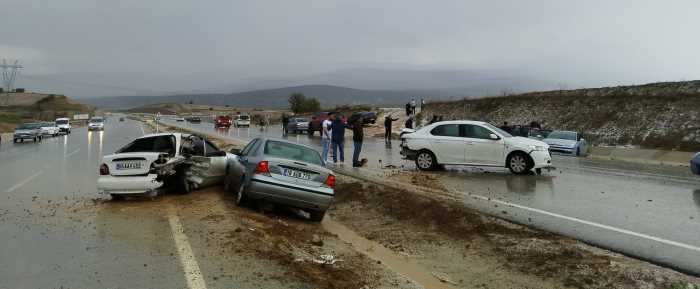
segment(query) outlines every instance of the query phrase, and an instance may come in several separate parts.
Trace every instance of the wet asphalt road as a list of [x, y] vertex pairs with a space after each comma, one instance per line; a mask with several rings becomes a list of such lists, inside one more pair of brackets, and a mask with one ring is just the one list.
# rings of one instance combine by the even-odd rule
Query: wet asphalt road
[[[603, 161], [554, 155], [553, 162], [556, 169], [539, 176], [514, 176], [505, 169], [485, 170], [474, 168], [454, 166], [439, 174], [442, 182], [449, 190], [462, 195], [468, 205], [485, 212], [518, 222], [573, 237], [586, 242], [670, 266], [696, 275], [700, 274], [700, 180], [689, 173], [689, 169], [685, 167], [668, 167], [630, 164], [611, 161]], [[362, 156], [369, 159], [368, 167], [362, 173], [381, 175], [381, 167], [389, 164], [408, 169], [414, 169], [414, 163], [400, 159], [398, 141], [386, 145], [382, 139], [365, 137]], [[215, 132], [224, 137], [247, 140], [260, 135], [280, 137], [282, 132], [278, 125], [270, 127], [263, 132], [258, 127], [246, 128], [214, 129], [211, 123], [194, 124], [165, 122], [208, 132]], [[295, 135], [289, 134], [288, 140], [320, 147], [320, 136]], [[346, 167], [351, 163], [352, 147], [351, 132], [347, 131], [345, 145]]]
[[[168, 208], [192, 206], [162, 199], [127, 202], [109, 202], [109, 197], [96, 194], [96, 179], [101, 155], [110, 153], [144, 133], [141, 123], [129, 120], [122, 122], [113, 117], [107, 123], [104, 132], [89, 132], [84, 128], [75, 128], [71, 135], [45, 138], [41, 143], [2, 143], [0, 150], [0, 289], [47, 288], [205, 288], [188, 283], [190, 272], [182, 259], [183, 241], [196, 263], [207, 288], [304, 288], [296, 284], [271, 286], [279, 281], [259, 281], [252, 272], [261, 268], [247, 265], [240, 257], [224, 256], [215, 248], [208, 246], [208, 237], [201, 232], [205, 226], [200, 219], [177, 218], [178, 213], [169, 213]], [[275, 265], [268, 265], [263, 272], [277, 272]], [[177, 234], [173, 228], [173, 222], [182, 230]], [[220, 276], [224, 273], [231, 275], [225, 279]]]

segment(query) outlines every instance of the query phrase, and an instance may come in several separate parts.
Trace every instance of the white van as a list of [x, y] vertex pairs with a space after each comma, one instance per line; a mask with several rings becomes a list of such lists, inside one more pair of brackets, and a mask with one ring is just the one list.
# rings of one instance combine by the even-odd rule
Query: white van
[[234, 126], [237, 127], [249, 127], [250, 125], [250, 116], [248, 115], [237, 115], [234, 121]]
[[70, 134], [71, 132], [71, 128], [70, 119], [68, 118], [57, 118], [55, 121], [56, 125], [59, 129], [59, 131], [63, 133]]

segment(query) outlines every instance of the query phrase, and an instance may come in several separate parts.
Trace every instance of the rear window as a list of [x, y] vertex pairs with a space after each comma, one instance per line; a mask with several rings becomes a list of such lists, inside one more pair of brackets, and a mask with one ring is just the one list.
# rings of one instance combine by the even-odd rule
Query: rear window
[[70, 122], [67, 120], [56, 120], [56, 124], [63, 125], [63, 124], [67, 124]]
[[312, 149], [299, 145], [284, 142], [274, 141], [267, 141], [264, 150], [264, 154], [272, 157], [292, 160], [304, 162], [313, 164], [321, 166], [323, 165], [320, 156], [318, 152]]
[[165, 136], [160, 136], [144, 138], [137, 139], [125, 146], [118, 150], [116, 153], [145, 152], [152, 152], [167, 153], [172, 156], [174, 155], [175, 151], [175, 137], [171, 135], [163, 135]]
[[577, 136], [575, 132], [565, 131], [552, 131], [547, 137], [551, 139], [559, 139], [572, 140], [576, 141], [577, 140]]

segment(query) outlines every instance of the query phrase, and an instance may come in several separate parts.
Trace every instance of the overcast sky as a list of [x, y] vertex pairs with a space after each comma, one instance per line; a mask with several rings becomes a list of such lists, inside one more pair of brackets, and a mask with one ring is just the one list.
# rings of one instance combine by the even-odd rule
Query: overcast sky
[[18, 59], [25, 67], [16, 86], [37, 90], [52, 90], [76, 96], [155, 94], [183, 91], [207, 91], [240, 90], [262, 81], [286, 79], [301, 82], [308, 76], [330, 74], [349, 69], [430, 70], [485, 72], [539, 80], [552, 86], [560, 85], [568, 88], [695, 79], [700, 78], [700, 40], [698, 36], [700, 1], [621, 1], [524, 1], [520, 0], [484, 1], [356, 1], [319, 0], [315, 1], [212, 0], [200, 1], [162, 0], [69, 0], [51, 1], [3, 0], [0, 9], [0, 58]]

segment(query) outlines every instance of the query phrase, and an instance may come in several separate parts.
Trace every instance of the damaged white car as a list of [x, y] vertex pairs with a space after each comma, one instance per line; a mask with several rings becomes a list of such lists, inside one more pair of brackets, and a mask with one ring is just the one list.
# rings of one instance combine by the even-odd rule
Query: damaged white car
[[139, 195], [154, 196], [164, 192], [168, 192], [184, 194], [198, 188], [221, 183], [226, 173], [227, 164], [237, 158], [235, 155], [220, 150], [211, 142], [200, 136], [180, 133], [159, 133], [142, 136], [118, 150], [113, 154], [104, 156], [99, 169], [99, 177], [97, 183], [98, 192], [111, 195], [113, 199], [120, 199], [128, 195]]

